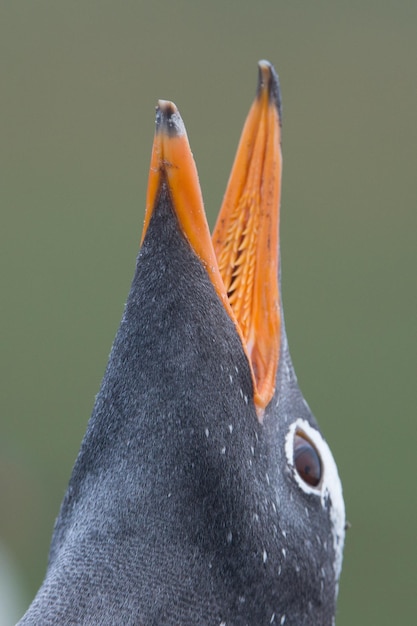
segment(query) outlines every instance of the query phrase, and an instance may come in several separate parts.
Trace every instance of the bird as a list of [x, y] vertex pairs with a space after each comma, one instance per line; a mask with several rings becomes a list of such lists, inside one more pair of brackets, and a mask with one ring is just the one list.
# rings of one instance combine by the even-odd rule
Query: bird
[[46, 574], [42, 585], [19, 625], [81, 625], [200, 626], [334, 625], [345, 534], [345, 509], [340, 478], [333, 455], [298, 385], [288, 346], [282, 306], [279, 228], [282, 162], [281, 139], [282, 106], [279, 80], [272, 63], [263, 60], [258, 63], [257, 93], [247, 116], [216, 226], [210, 237], [198, 176], [183, 120], [174, 102], [160, 100], [157, 107], [143, 231], [132, 284], [93, 411], [54, 527]]

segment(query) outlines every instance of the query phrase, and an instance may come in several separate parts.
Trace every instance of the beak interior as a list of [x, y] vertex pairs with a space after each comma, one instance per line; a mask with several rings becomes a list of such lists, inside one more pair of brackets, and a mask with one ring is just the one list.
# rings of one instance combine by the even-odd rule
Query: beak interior
[[254, 401], [260, 415], [272, 398], [275, 388], [280, 346], [280, 298], [278, 278], [279, 264], [279, 215], [282, 164], [281, 143], [280, 97], [278, 78], [271, 64], [262, 60], [259, 64], [259, 73], [257, 95], [246, 120], [218, 219], [213, 234], [213, 243], [221, 274], [234, 315], [241, 330], [251, 365], [255, 384]]

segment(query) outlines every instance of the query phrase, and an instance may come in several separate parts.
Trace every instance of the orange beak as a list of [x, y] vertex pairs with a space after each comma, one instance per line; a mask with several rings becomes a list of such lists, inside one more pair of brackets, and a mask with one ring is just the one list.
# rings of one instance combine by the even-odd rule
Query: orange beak
[[280, 144], [280, 124], [278, 80], [272, 67], [267, 61], [260, 61], [258, 91], [244, 127], [220, 213], [211, 240], [206, 218], [196, 169], [183, 123], [175, 104], [159, 100], [156, 118], [156, 130], [152, 153], [147, 195], [145, 221], [142, 237], [143, 242], [162, 185], [166, 186], [182, 232], [205, 268], [216, 291], [239, 334], [251, 368], [254, 388], [254, 400], [259, 420], [274, 394], [280, 347], [280, 310], [278, 276], [279, 252], [278, 234], [282, 160]]

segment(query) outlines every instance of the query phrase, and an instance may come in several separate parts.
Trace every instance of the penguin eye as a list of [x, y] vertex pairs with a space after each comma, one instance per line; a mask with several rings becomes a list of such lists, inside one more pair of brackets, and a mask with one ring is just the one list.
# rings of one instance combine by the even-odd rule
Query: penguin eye
[[293, 453], [294, 465], [301, 479], [310, 486], [317, 487], [321, 481], [322, 475], [322, 463], [318, 451], [307, 437], [301, 431], [297, 430], [294, 436], [294, 449]]

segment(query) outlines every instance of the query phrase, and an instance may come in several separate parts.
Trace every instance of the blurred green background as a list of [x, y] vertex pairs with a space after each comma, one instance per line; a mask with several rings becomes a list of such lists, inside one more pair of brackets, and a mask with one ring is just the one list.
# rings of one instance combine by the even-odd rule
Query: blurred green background
[[[417, 261], [417, 5], [416, 1], [289, 1], [133, 2], [36, 0], [0, 3], [0, 270], [1, 274], [0, 517], [0, 604], [6, 625], [6, 601], [17, 606], [15, 617], [23, 612], [43, 578], [52, 528], [94, 400], [131, 281], [140, 236], [154, 122], [154, 107], [158, 98], [174, 99], [182, 112], [197, 163], [211, 227], [221, 201], [243, 122], [255, 92], [258, 59], [269, 58], [280, 74], [284, 105], [284, 172], [281, 233], [284, 299], [289, 340], [300, 384], [334, 452], [343, 481], [350, 529], [347, 539], [338, 611], [338, 626], [414, 624], [417, 606], [416, 544], [417, 508], [414, 476], [416, 443]], [[17, 581], [16, 597], [4, 587]]]

